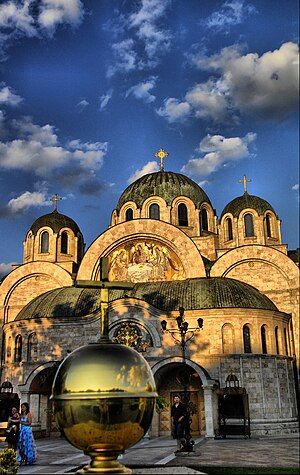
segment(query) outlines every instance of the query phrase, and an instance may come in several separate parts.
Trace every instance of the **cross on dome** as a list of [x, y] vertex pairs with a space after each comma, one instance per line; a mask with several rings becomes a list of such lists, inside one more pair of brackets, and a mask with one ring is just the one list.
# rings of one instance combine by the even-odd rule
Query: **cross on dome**
[[54, 211], [58, 210], [57, 209], [57, 201], [61, 200], [63, 199], [57, 196], [59, 195], [55, 194], [54, 197], [50, 198], [50, 201], [52, 201], [54, 205]]
[[163, 147], [162, 149], [161, 147], [160, 149], [156, 154], [155, 152], [154, 156], [159, 158], [160, 160], [160, 171], [164, 171], [164, 163], [163, 159], [168, 156], [169, 156], [169, 153], [164, 151]]
[[247, 184], [248, 182], [252, 182], [252, 180], [250, 179], [248, 180], [246, 179], [246, 175], [244, 175], [242, 180], [239, 180], [240, 183], [243, 183], [244, 189], [244, 193], [248, 192], [247, 191]]

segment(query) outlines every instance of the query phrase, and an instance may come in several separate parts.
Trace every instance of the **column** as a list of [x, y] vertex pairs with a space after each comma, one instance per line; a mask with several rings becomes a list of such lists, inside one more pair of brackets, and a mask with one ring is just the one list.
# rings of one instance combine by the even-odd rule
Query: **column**
[[208, 438], [214, 438], [215, 436], [214, 426], [215, 426], [214, 422], [217, 416], [216, 410], [214, 402], [213, 392], [214, 386], [214, 382], [210, 382], [205, 386], [203, 386], [204, 394], [205, 417], [206, 423], [206, 433], [205, 437]]

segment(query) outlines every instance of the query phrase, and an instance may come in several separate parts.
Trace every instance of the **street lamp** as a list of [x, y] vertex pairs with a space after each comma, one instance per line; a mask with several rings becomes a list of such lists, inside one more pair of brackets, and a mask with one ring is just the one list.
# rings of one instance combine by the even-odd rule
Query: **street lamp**
[[[179, 307], [179, 315], [176, 319], [177, 324], [177, 328], [168, 329], [166, 320], [161, 321], [162, 332], [170, 334], [174, 340], [176, 344], [180, 345], [181, 349], [184, 366], [186, 372], [186, 376], [182, 382], [184, 393], [184, 402], [186, 406], [187, 414], [187, 420], [185, 428], [185, 442], [182, 450], [186, 452], [190, 452], [194, 451], [194, 441], [191, 440], [191, 431], [190, 427], [191, 421], [190, 415], [189, 398], [187, 388], [187, 382], [188, 380], [187, 375], [186, 352], [186, 347], [188, 342], [192, 340], [196, 332], [200, 331], [203, 326], [203, 319], [198, 317], [197, 322], [198, 326], [190, 329], [188, 323], [184, 317], [184, 313], [185, 309], [183, 307]], [[177, 334], [179, 338], [176, 337]]]

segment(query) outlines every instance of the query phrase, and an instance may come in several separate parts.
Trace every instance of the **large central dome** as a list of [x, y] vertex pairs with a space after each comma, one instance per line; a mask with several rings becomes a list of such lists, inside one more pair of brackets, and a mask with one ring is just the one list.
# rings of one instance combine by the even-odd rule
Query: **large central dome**
[[[277, 308], [269, 298], [250, 285], [231, 278], [214, 277], [216, 278], [202, 278], [188, 279], [184, 281], [141, 283], [135, 284], [131, 290], [109, 289], [109, 301], [125, 298], [133, 298], [143, 300], [162, 311], [176, 311], [181, 305], [187, 310], [219, 308], [246, 308], [270, 310], [277, 310]], [[78, 318], [92, 314], [100, 309], [100, 294], [99, 289], [84, 289], [76, 287], [65, 287], [51, 290], [35, 298], [22, 309], [16, 318], [18, 320], [37, 318], [71, 317]]]
[[185, 196], [191, 199], [198, 209], [203, 201], [211, 204], [209, 198], [199, 185], [189, 178], [181, 174], [163, 171], [157, 172], [145, 175], [138, 179], [126, 188], [119, 200], [116, 209], [118, 213], [123, 205], [127, 202], [134, 201], [139, 209], [145, 200], [152, 196], [158, 196], [162, 198], [166, 201], [167, 205], [171, 205], [172, 201], [178, 196]]

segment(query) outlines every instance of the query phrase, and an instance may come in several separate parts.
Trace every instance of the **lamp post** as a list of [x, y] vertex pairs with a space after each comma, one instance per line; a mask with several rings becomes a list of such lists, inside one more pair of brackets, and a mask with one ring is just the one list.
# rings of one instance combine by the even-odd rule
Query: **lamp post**
[[[183, 361], [186, 374], [182, 382], [184, 394], [184, 404], [186, 405], [187, 417], [185, 428], [184, 436], [185, 442], [182, 451], [189, 452], [194, 451], [194, 442], [191, 438], [191, 431], [190, 427], [191, 421], [190, 415], [189, 398], [187, 388], [187, 384], [188, 380], [187, 375], [186, 352], [187, 343], [192, 340], [196, 332], [200, 331], [203, 326], [203, 318], [198, 318], [197, 320], [198, 326], [193, 328], [189, 328], [189, 323], [185, 320], [184, 315], [185, 308], [179, 306], [179, 315], [176, 319], [177, 324], [177, 328], [167, 329], [167, 321], [163, 320], [161, 323], [163, 333], [169, 333], [177, 344], [181, 347]], [[178, 335], [178, 338], [175, 336]]]

